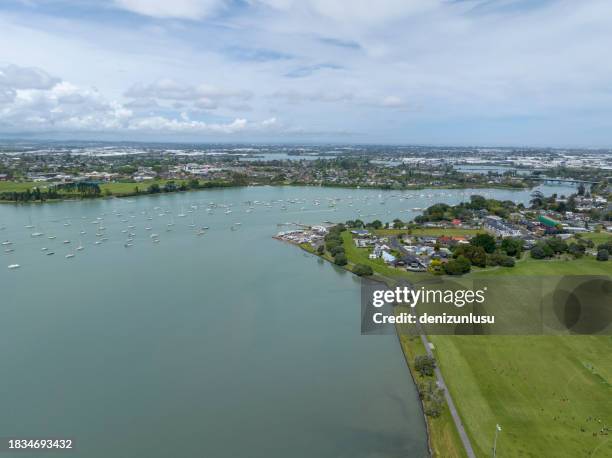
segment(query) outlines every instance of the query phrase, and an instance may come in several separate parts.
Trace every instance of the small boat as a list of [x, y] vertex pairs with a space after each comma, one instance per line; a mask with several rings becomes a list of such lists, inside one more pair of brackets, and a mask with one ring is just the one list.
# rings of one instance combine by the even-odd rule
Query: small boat
[[42, 246], [41, 251], [46, 251], [49, 249], [47, 247], [43, 247]]
[[64, 239], [63, 244], [69, 244], [72, 243], [68, 240], [65, 240]]
[[66, 253], [65, 258], [67, 258], [68, 259], [76, 257], [75, 256], [75, 254], [71, 253], [67, 254]]
[[55, 253], [51, 251], [52, 252], [47, 252], [46, 255], [49, 256], [56, 254]]
[[57, 236], [52, 235], [47, 237], [49, 238], [48, 239], [52, 240], [57, 238], [55, 237]]
[[158, 238], [159, 236], [160, 235], [154, 233], [150, 235], [150, 238]]
[[127, 243], [124, 243], [124, 247], [128, 248], [129, 247], [133, 246], [133, 243], [129, 242], [125, 242]]
[[95, 241], [95, 245], [98, 245], [102, 243], [100, 240], [96, 240], [98, 241]]
[[45, 234], [42, 233], [40, 232], [35, 232], [31, 234], [31, 237], [39, 237]]
[[5, 249], [4, 252], [6, 253], [10, 253], [16, 251], [12, 248], [7, 248], [9, 249]]
[[12, 264], [8, 266], [8, 269], [16, 269], [22, 267], [18, 264]]

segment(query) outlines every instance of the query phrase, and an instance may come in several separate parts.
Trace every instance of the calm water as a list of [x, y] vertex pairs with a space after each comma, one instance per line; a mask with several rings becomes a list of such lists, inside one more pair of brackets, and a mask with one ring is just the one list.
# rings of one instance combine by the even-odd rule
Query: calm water
[[[1, 405], [0, 436], [74, 437], [79, 451], [68, 456], [105, 457], [119, 456], [160, 457], [338, 457], [425, 456], [425, 431], [416, 394], [395, 336], [360, 336], [359, 280], [293, 247], [272, 239], [278, 223], [299, 221], [309, 223], [353, 218], [410, 219], [413, 207], [425, 207], [437, 201], [458, 202], [474, 192], [428, 190], [410, 193], [315, 188], [265, 187], [218, 190], [137, 198], [22, 206], [0, 205], [0, 240], [12, 240], [14, 253], [1, 252], [0, 287], [3, 294], [0, 325]], [[530, 192], [492, 191], [487, 195], [526, 202]], [[133, 246], [125, 248], [126, 232], [136, 233]], [[211, 227], [199, 237], [190, 224]], [[564, 187], [544, 187], [545, 193], [568, 192]], [[96, 245], [96, 231], [109, 240]], [[8, 264], [20, 263], [21, 269], [7, 270]], [[219, 206], [207, 213], [209, 201]], [[44, 236], [32, 238], [31, 232], [44, 232]], [[158, 234], [159, 243], [153, 243], [152, 233]]]

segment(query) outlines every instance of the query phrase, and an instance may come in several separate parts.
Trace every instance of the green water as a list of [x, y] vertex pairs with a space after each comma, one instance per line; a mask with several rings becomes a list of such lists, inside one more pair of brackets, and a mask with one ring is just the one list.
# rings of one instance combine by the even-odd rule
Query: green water
[[[413, 207], [425, 207], [436, 201], [458, 202], [473, 192], [427, 190], [411, 193], [311, 188], [264, 188], [217, 190], [126, 199], [19, 206], [0, 205], [0, 240], [13, 241], [14, 252], [0, 254], [1, 321], [0, 437], [73, 437], [77, 450], [68, 456], [101, 457], [334, 457], [425, 456], [426, 448], [425, 428], [414, 388], [395, 336], [360, 336], [359, 279], [293, 247], [270, 238], [280, 229], [276, 223], [301, 221], [307, 223], [355, 218], [359, 209], [364, 219], [410, 218]], [[488, 194], [526, 203], [530, 193], [497, 190]], [[190, 224], [211, 227], [198, 237]], [[133, 246], [125, 248], [127, 232], [135, 233]], [[226, 206], [207, 212], [208, 202]], [[108, 239], [96, 245], [96, 231]], [[561, 188], [546, 187], [545, 192], [561, 192]], [[20, 269], [8, 270], [8, 264], [20, 264]], [[158, 234], [159, 243], [153, 243], [151, 233]], [[32, 232], [43, 232], [45, 236], [31, 237]], [[79, 239], [85, 249], [76, 251]]]

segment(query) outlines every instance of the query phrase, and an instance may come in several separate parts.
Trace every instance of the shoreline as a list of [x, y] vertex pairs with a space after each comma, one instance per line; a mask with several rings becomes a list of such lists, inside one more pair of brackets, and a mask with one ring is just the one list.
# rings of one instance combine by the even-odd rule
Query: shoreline
[[[240, 184], [234, 185], [233, 184], [221, 185], [203, 186], [198, 188], [150, 193], [145, 191], [136, 193], [123, 193], [85, 197], [73, 197], [56, 199], [34, 200], [35, 199], [24, 201], [0, 199], [0, 204], [15, 204], [19, 205], [70, 202], [77, 202], [116, 198], [118, 199], [157, 195], [174, 194], [218, 189], [233, 188], [264, 187], [264, 186], [277, 187], [315, 187], [333, 189], [373, 190], [401, 192], [412, 191], [420, 191], [426, 189], [462, 190], [471, 189], [498, 189], [512, 191], [520, 191], [531, 190], [537, 187], [538, 185], [523, 187], [484, 185], [459, 186], [447, 185], [436, 186], [432, 185], [428, 186], [418, 186], [396, 189], [379, 186], [361, 186], [318, 184], [291, 183], [289, 184], [250, 184], [244, 185]], [[14, 191], [1, 191], [0, 194], [5, 193], [10, 193]]]
[[[417, 375], [414, 371], [410, 363], [410, 358], [405, 349], [401, 339], [401, 335], [398, 331], [397, 325], [395, 325], [395, 335], [411, 379], [416, 392], [420, 412], [425, 425], [426, 437], [428, 452], [430, 457], [436, 456], [434, 450], [433, 442], [434, 436], [430, 419], [425, 413], [425, 407], [424, 400], [419, 397], [419, 387], [416, 379]], [[344, 270], [354, 275], [353, 271], [349, 268], [349, 264], [342, 266], [334, 264], [332, 260], [324, 256], [322, 256], [302, 245], [273, 236], [274, 239], [295, 246], [316, 257], [328, 262], [333, 266]], [[391, 280], [376, 274], [367, 278], [371, 280], [387, 284]], [[447, 409], [449, 407], [445, 404]]]

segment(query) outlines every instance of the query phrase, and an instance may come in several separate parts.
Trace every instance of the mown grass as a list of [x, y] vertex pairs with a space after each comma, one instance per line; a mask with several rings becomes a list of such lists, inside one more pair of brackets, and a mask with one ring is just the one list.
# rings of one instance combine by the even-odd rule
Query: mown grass
[[597, 457], [612, 456], [612, 436], [599, 434], [603, 426], [612, 424], [612, 359], [609, 355], [612, 348], [612, 337], [605, 336], [430, 336], [436, 348], [436, 357], [478, 456], [490, 455], [496, 423], [503, 425], [498, 444], [498, 456], [566, 457], [587, 456]]
[[[612, 428], [612, 336], [550, 336], [429, 336], [435, 347], [435, 355], [476, 452], [478, 456], [491, 456], [496, 423], [502, 425], [497, 450], [498, 457], [536, 457], [547, 456], [564, 457], [589, 456], [594, 458], [612, 456], [612, 430], [606, 434], [606, 427]], [[496, 268], [474, 271], [465, 279], [493, 276], [519, 276], [612, 275], [612, 262], [601, 262], [590, 256], [576, 259], [535, 260], [526, 255], [512, 268]], [[447, 409], [439, 419], [428, 419], [432, 448], [436, 456], [463, 456], [464, 452]], [[388, 277], [404, 276], [402, 271], [388, 267], [380, 261], [367, 259], [368, 250], [355, 248], [349, 233], [343, 235], [347, 257], [369, 265], [377, 272]], [[410, 366], [416, 355], [425, 352], [419, 339], [399, 336]], [[610, 239], [609, 233], [582, 235], [598, 244]], [[441, 235], [441, 230], [432, 228], [415, 235]], [[407, 231], [375, 231], [380, 235], [394, 235]], [[420, 274], [412, 274], [413, 278], [422, 278]]]
[[[467, 456], [449, 411], [448, 407], [445, 403], [441, 415], [436, 418], [428, 416], [425, 417], [427, 424], [429, 436], [429, 446], [432, 452], [433, 457], [448, 458], [461, 458]], [[427, 354], [419, 336], [400, 335], [400, 343], [406, 359], [407, 364], [416, 383], [425, 379], [416, 371], [414, 364], [415, 357]]]
[[48, 188], [48, 183], [42, 182], [37, 182], [29, 181], [25, 182], [9, 181], [0, 181], [0, 192], [23, 192], [38, 186], [41, 190]]
[[[587, 456], [597, 457], [612, 456], [612, 430], [609, 435], [599, 433], [606, 425], [612, 428], [612, 336], [548, 336], [429, 336], [436, 347], [436, 356], [457, 407], [479, 456], [490, 454], [496, 423], [501, 424], [503, 429], [498, 442], [498, 456], [547, 456], [564, 457]], [[513, 268], [504, 268], [472, 274], [476, 278], [484, 276], [585, 275], [612, 275], [612, 263], [596, 261], [592, 256], [574, 260], [536, 260], [526, 257]]]

